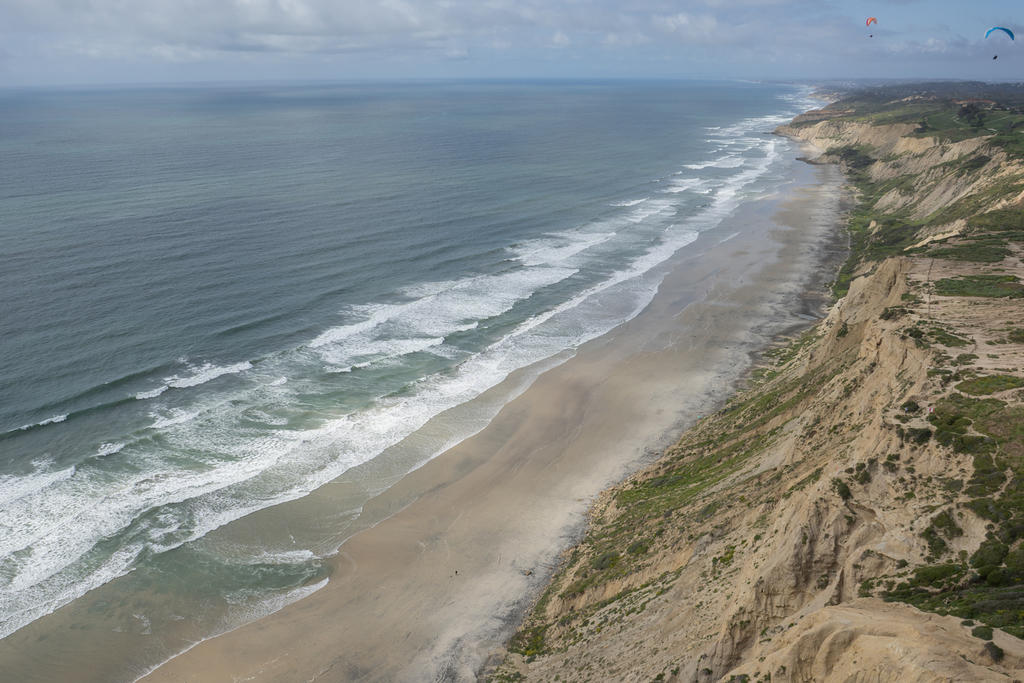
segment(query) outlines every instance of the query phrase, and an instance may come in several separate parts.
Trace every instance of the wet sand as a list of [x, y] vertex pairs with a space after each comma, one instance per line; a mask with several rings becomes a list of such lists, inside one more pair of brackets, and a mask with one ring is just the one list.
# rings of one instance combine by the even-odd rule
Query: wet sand
[[604, 488], [650, 460], [686, 426], [724, 401], [750, 363], [752, 355], [772, 338], [817, 316], [826, 300], [822, 292], [836, 261], [841, 176], [836, 168], [794, 164], [796, 182], [780, 197], [748, 202], [722, 224], [676, 255], [653, 303], [632, 321], [581, 347], [574, 357], [541, 375], [526, 392], [506, 405], [484, 430], [416, 470], [366, 505], [363, 514], [380, 522], [348, 539], [331, 562], [330, 582], [324, 588], [270, 616], [200, 644], [156, 669], [144, 681], [222, 681], [471, 680], [511, 633], [556, 566], [560, 552], [580, 536], [590, 501]]

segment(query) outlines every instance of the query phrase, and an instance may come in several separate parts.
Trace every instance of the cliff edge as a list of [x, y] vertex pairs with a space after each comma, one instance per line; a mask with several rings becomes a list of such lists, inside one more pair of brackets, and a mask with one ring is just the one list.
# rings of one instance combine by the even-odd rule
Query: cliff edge
[[778, 131], [824, 150], [814, 163], [840, 163], [859, 197], [848, 218], [852, 254], [833, 285], [838, 300], [820, 323], [767, 351], [745, 390], [689, 430], [658, 462], [603, 495], [593, 508], [587, 537], [574, 547], [497, 665], [482, 674], [489, 680], [632, 681], [1007, 681], [1024, 679], [1024, 458], [1024, 112], [1010, 105], [876, 91], [848, 96], [819, 112], [809, 112]]

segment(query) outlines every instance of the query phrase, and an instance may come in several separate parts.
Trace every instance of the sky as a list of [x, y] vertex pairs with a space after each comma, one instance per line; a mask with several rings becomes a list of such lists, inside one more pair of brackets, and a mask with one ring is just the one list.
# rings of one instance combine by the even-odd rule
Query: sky
[[[0, 86], [250, 81], [533, 78], [605, 78], [764, 79], [941, 78], [1024, 81], [1024, 0], [639, 0], [0, 0]], [[984, 31], [995, 24], [1021, 30], [1021, 40], [1013, 43], [1001, 32], [985, 40]], [[864, 27], [867, 16], [877, 16], [878, 26]]]

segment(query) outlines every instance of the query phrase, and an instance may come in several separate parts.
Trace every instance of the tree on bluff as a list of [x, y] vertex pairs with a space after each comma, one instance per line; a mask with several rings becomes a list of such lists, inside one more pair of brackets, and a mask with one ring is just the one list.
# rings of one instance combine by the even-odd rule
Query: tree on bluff
[[984, 124], [985, 112], [975, 103], [969, 103], [959, 108], [958, 117], [973, 127], [980, 128]]

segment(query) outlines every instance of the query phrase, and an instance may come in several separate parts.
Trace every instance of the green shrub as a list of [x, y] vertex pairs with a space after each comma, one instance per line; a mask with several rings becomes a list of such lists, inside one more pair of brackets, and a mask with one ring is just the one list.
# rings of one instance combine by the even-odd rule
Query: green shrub
[[970, 342], [969, 340], [952, 334], [940, 328], [936, 327], [930, 331], [929, 335], [936, 343], [951, 347], [960, 347], [967, 346]]
[[834, 478], [831, 483], [832, 488], [840, 497], [844, 502], [852, 499], [853, 495], [848, 485], [840, 479]]
[[937, 427], [937, 432], [949, 432], [957, 434], [964, 434], [973, 422], [970, 419], [961, 414], [948, 409], [944, 405], [940, 404], [938, 411], [932, 413], [927, 420]]
[[951, 539], [962, 535], [963, 531], [956, 523], [950, 511], [944, 510], [932, 518], [928, 527], [921, 533], [921, 537], [927, 542], [931, 556], [938, 557], [945, 553], [948, 546], [944, 539]]
[[829, 149], [828, 154], [837, 156], [842, 164], [853, 170], [862, 170], [873, 164], [875, 160], [870, 155], [866, 153], [866, 147], [848, 146]]
[[995, 539], [990, 539], [983, 542], [975, 553], [970, 557], [970, 565], [976, 569], [981, 577], [985, 578], [1002, 564], [1004, 559], [1007, 555], [1009, 550], [1006, 545]]
[[987, 585], [995, 587], [1009, 585], [1012, 581], [1012, 575], [1003, 568], [997, 567], [988, 571], [984, 578]]
[[994, 448], [994, 442], [989, 438], [982, 436], [961, 434], [953, 432], [941, 430], [937, 430], [935, 434], [936, 440], [941, 444], [952, 448], [955, 452], [973, 454], [990, 453]]
[[991, 161], [991, 157], [984, 155], [978, 155], [962, 163], [960, 167], [962, 171], [968, 172], [980, 169]]
[[647, 541], [640, 540], [631, 544], [627, 549], [627, 553], [634, 555], [640, 555], [646, 553], [649, 547]]
[[1014, 275], [971, 275], [954, 278], [944, 278], [935, 282], [935, 290], [937, 294], [945, 296], [995, 297], [1006, 297], [1019, 298], [1024, 297], [1024, 287]]
[[930, 250], [926, 255], [930, 257], [986, 263], [996, 263], [1002, 261], [1013, 252], [1003, 246], [1005, 243], [1000, 240], [980, 243], [973, 243], [957, 245], [945, 248]]
[[985, 640], [991, 640], [993, 636], [993, 630], [991, 626], [980, 625], [972, 628], [972, 636]]
[[1024, 545], [1009, 552], [1004, 559], [1004, 563], [1008, 570], [1014, 573], [1019, 573], [1024, 572]]
[[545, 645], [544, 640], [547, 626], [534, 626], [522, 630], [516, 633], [511, 639], [509, 643], [509, 650], [513, 652], [521, 654], [528, 657], [543, 653]]
[[619, 553], [614, 551], [607, 551], [595, 557], [590, 561], [593, 568], [599, 571], [612, 567], [619, 561]]
[[935, 586], [940, 585], [948, 578], [957, 576], [963, 573], [962, 566], [955, 564], [940, 564], [938, 565], [923, 566], [915, 569], [913, 578], [909, 584], [913, 586]]
[[958, 537], [963, 535], [963, 531], [957, 524], [953, 516], [949, 510], [944, 510], [935, 516], [931, 521], [931, 525], [943, 533], [944, 537], [951, 538]]
[[966, 493], [971, 496], [983, 496], [997, 492], [1006, 481], [1006, 476], [1003, 470], [997, 466], [990, 454], [986, 453], [980, 453], [975, 455], [973, 459], [974, 475], [969, 482]]
[[994, 393], [1024, 386], [1024, 378], [1010, 375], [989, 375], [964, 381], [956, 385], [956, 389], [968, 394], [979, 395], [989, 395]]
[[911, 428], [906, 431], [907, 440], [915, 444], [922, 445], [928, 442], [932, 436], [932, 430], [925, 428]]
[[1017, 208], [1012, 208], [1008, 209], [1002, 209], [972, 216], [967, 223], [973, 228], [987, 229], [995, 231], [1012, 231], [1024, 229], [1024, 213]]
[[907, 313], [907, 308], [900, 306], [893, 306], [891, 307], [886, 307], [880, 315], [880, 319], [886, 320], [899, 318]]

